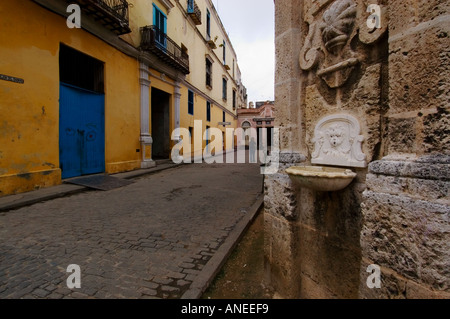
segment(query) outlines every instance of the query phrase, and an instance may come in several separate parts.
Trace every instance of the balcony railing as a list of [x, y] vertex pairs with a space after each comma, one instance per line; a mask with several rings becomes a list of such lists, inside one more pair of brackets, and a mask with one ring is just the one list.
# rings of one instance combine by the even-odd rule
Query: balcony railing
[[145, 51], [149, 51], [156, 55], [163, 61], [167, 64], [172, 66], [186, 74], [190, 74], [189, 67], [189, 58], [188, 54], [181, 49], [175, 42], [156, 26], [152, 25], [141, 28], [141, 49]]
[[113, 32], [118, 35], [126, 34], [131, 32], [129, 25], [129, 3], [125, 0], [73, 0], [73, 2], [78, 3], [83, 11], [87, 14], [91, 16], [97, 21]]
[[187, 12], [188, 14], [196, 25], [200, 25], [202, 24], [201, 11], [198, 6], [196, 2], [193, 0], [188, 0], [187, 7]]

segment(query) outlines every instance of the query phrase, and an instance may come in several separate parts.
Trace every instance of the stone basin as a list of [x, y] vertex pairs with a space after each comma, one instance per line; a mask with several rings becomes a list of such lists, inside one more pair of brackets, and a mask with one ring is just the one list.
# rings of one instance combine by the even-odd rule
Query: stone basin
[[295, 184], [302, 188], [308, 188], [316, 191], [329, 192], [337, 191], [345, 189], [353, 180], [358, 175], [349, 169], [336, 168], [332, 167], [310, 166], [295, 166], [285, 170]]

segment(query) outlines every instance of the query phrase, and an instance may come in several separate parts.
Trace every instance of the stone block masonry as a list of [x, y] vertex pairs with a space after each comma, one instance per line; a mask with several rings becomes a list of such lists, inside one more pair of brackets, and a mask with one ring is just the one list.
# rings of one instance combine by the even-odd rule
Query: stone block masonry
[[450, 186], [450, 156], [428, 156], [415, 160], [400, 158], [372, 162], [367, 179], [367, 189], [364, 193], [364, 201], [362, 208], [364, 223], [361, 233], [361, 244], [364, 264], [376, 264], [383, 267], [382, 288], [375, 291], [369, 289], [361, 282], [361, 295], [365, 297], [396, 298], [450, 297], [450, 244], [448, 240], [450, 233], [449, 217], [450, 213], [450, 202], [448, 194]]

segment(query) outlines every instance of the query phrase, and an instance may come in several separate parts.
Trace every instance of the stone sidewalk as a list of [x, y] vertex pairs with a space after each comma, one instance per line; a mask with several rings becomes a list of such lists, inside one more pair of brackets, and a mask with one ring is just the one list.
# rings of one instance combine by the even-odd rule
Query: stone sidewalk
[[[42, 194], [53, 193], [45, 202], [28, 202], [30, 194], [23, 196], [22, 201], [29, 206], [19, 208], [21, 199], [0, 199], [0, 289], [0, 299], [33, 298], [97, 298], [101, 299], [124, 298], [198, 298], [217, 273], [263, 203], [262, 189], [263, 177], [260, 173], [258, 164], [193, 164], [180, 166], [169, 165], [162, 171], [154, 170], [152, 175], [134, 172], [134, 184], [107, 192], [88, 190], [67, 185], [57, 186], [62, 190], [59, 198], [56, 189], [48, 189]], [[81, 289], [69, 289], [66, 282], [68, 277], [67, 268], [71, 263], [81, 267]]]

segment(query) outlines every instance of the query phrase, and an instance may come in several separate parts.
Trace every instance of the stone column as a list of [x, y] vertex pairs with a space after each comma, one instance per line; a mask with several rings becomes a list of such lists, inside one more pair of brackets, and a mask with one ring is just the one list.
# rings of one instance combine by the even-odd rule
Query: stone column
[[[177, 131], [180, 127], [180, 115], [181, 93], [181, 85], [179, 81], [175, 82], [174, 91], [174, 97], [175, 101], [174, 106], [175, 110], [174, 111], [175, 124], [174, 127]], [[175, 150], [174, 154], [173, 155], [172, 161], [176, 163], [181, 163], [183, 159], [179, 154], [179, 150]], [[181, 138], [178, 131], [177, 132], [174, 137], [173, 135], [173, 140], [175, 144], [179, 143]]]
[[297, 298], [299, 294], [298, 274], [299, 270], [295, 262], [297, 251], [296, 229], [295, 222], [298, 218], [297, 209], [297, 196], [288, 176], [284, 171], [288, 167], [303, 163], [306, 159], [304, 152], [304, 144], [301, 137], [303, 133], [301, 129], [300, 90], [301, 77], [297, 67], [300, 50], [301, 32], [301, 18], [302, 0], [282, 0], [275, 2], [275, 14], [276, 24], [275, 37], [277, 62], [275, 76], [275, 108], [277, 112], [274, 126], [280, 129], [280, 166], [277, 174], [267, 175], [265, 179], [265, 239], [264, 243], [265, 257], [265, 280], [276, 290], [277, 294], [284, 298]]
[[153, 140], [150, 134], [150, 99], [149, 95], [150, 85], [148, 66], [144, 63], [140, 61], [140, 103], [141, 125], [141, 137], [140, 137], [142, 157], [141, 168], [144, 169], [155, 167], [156, 163], [152, 160], [151, 153], [151, 149], [153, 142]]

